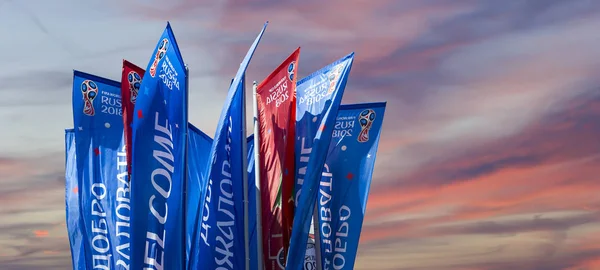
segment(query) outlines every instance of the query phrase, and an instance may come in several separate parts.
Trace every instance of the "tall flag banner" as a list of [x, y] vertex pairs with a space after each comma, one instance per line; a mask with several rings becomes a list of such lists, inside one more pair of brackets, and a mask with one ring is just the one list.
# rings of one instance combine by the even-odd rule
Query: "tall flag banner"
[[124, 131], [128, 169], [129, 176], [131, 174], [132, 146], [132, 127], [134, 108], [141, 84], [143, 76], [145, 72], [143, 69], [126, 60], [123, 60], [121, 83], [121, 92], [123, 113]]
[[75, 145], [75, 133], [73, 129], [65, 130], [65, 151], [66, 155], [65, 172], [65, 192], [66, 214], [66, 225], [69, 239], [72, 258], [72, 269], [77, 270], [86, 270], [85, 260], [84, 237], [79, 208], [78, 184]]
[[248, 154], [242, 151], [242, 140], [246, 138], [242, 132], [242, 108], [243, 84], [238, 84], [240, 88], [234, 91], [235, 95], [226, 104], [226, 114], [219, 123], [213, 142], [209, 161], [213, 161], [208, 166], [208, 181], [201, 206], [202, 212], [199, 231], [200, 242], [190, 256], [190, 269], [243, 269], [245, 264], [243, 194], [243, 174], [246, 173], [242, 155]]
[[187, 71], [170, 24], [168, 23], [156, 46], [146, 69], [135, 104], [132, 131], [132, 197], [132, 229], [131, 269], [184, 269], [186, 261], [185, 247], [184, 202], [183, 192], [187, 175], [185, 162], [187, 139]]
[[[186, 221], [186, 254], [188, 254], [187, 260], [189, 261], [189, 254], [194, 230], [199, 221], [197, 216], [200, 199], [205, 196], [201, 187], [205, 187], [208, 180], [205, 175], [208, 162], [208, 155], [213, 140], [209, 136], [193, 125], [188, 123], [189, 130], [188, 143], [188, 190], [186, 214], [188, 218]], [[254, 135], [250, 135], [247, 139], [248, 149], [248, 178], [254, 180], [254, 160], [253, 156], [254, 142]], [[256, 221], [254, 208], [250, 208], [249, 222], [250, 226], [250, 246], [256, 245]], [[253, 188], [250, 192], [250, 207], [254, 207], [255, 201], [253, 196], [256, 191]], [[257, 253], [251, 253], [251, 266], [256, 264]], [[256, 268], [250, 268], [253, 270]]]
[[342, 105], [339, 109], [334, 127], [327, 157], [321, 177], [317, 206], [320, 214], [318, 218], [320, 231], [321, 259], [322, 269], [332, 269], [353, 270], [354, 266], [373, 171], [385, 110], [386, 102], [377, 103]]
[[73, 113], [75, 129], [76, 164], [80, 215], [83, 221], [84, 249], [86, 256], [86, 269], [129, 269], [130, 257], [130, 192], [127, 177], [127, 165], [123, 139], [123, 127], [120, 88], [121, 83], [74, 70], [73, 87]]
[[297, 72], [300, 49], [299, 47], [286, 59], [264, 80], [257, 86], [258, 125], [259, 147], [259, 162], [261, 194], [263, 247], [265, 266], [266, 270], [277, 270], [284, 269], [284, 261], [289, 244], [293, 215], [293, 202], [286, 204], [292, 196], [294, 185], [294, 136], [295, 124], [294, 117], [296, 108], [295, 99]]
[[187, 180], [186, 235], [186, 254], [188, 262], [191, 247], [197, 225], [199, 222], [198, 212], [201, 201], [205, 196], [205, 188], [208, 181], [206, 173], [209, 155], [213, 140], [198, 128], [188, 123], [189, 130], [188, 143], [188, 157], [187, 170], [188, 176]]
[[354, 57], [354, 52], [299, 81], [296, 88], [297, 93], [295, 162], [296, 166], [295, 209], [292, 232], [287, 260], [286, 269], [291, 270], [302, 270], [311, 219], [317, 196], [319, 183], [325, 162], [338, 109], [340, 105]]
[[247, 139], [243, 133], [245, 121], [244, 116], [244, 90], [243, 78], [248, 65], [266, 28], [267, 22], [262, 29], [244, 58], [229, 88], [227, 97], [221, 113], [214, 137], [209, 159], [212, 163], [208, 165], [208, 184], [206, 188], [205, 196], [200, 209], [201, 222], [198, 229], [200, 233], [191, 249], [189, 269], [245, 269], [246, 262], [245, 231], [247, 231], [244, 220], [244, 204], [243, 200], [245, 196], [243, 188], [245, 175], [247, 175], [247, 164], [243, 164], [245, 157], [242, 140]]

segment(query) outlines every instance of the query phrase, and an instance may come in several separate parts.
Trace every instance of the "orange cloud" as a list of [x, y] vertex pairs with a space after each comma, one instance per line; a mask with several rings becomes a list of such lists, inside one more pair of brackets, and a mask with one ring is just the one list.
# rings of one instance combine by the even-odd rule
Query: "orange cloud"
[[[590, 232], [600, 231], [600, 199], [597, 195], [600, 185], [597, 179], [600, 156], [596, 150], [600, 145], [597, 135], [600, 131], [600, 126], [596, 123], [584, 132], [582, 123], [600, 117], [595, 109], [600, 100], [573, 101], [562, 111], [533, 123], [518, 134], [461, 152], [447, 158], [424, 164], [408, 175], [391, 176], [398, 180], [388, 182], [373, 189], [370, 195], [361, 237], [361, 250], [382, 250], [378, 254], [387, 258], [417, 247], [420, 253], [409, 253], [382, 265], [395, 269], [391, 265], [404, 265], [405, 269], [421, 267], [429, 269], [503, 269], [514, 267], [521, 269], [566, 269], [579, 266], [583, 269], [594, 269], [599, 249], [595, 240], [574, 245], [569, 243], [589, 237]], [[556, 258], [562, 258], [560, 264], [549, 259], [545, 264], [526, 262], [527, 257], [534, 258], [545, 252], [557, 252]], [[495, 251], [464, 258], [472, 250], [462, 243], [484, 246]], [[370, 259], [378, 255], [361, 252], [361, 266], [369, 265]], [[514, 266], [510, 266], [505, 254], [521, 254], [523, 258], [517, 259], [512, 255]], [[507, 242], [507, 248], [495, 250], [493, 245], [499, 245], [503, 241]], [[515, 249], [513, 245], [529, 247], [530, 251], [522, 252]], [[436, 258], [422, 260], [416, 259], [434, 254], [441, 254]], [[544, 268], [539, 265], [553, 265], [558, 265], [554, 268]], [[495, 260], [499, 268], [488, 267]], [[565, 240], [552, 240], [563, 234]], [[435, 245], [429, 243], [445, 243], [448, 247]], [[450, 263], [446, 253], [454, 259]], [[535, 241], [548, 243], [534, 245]], [[531, 235], [527, 239], [521, 235]]]
[[[168, 3], [118, 2], [124, 22], [131, 23], [141, 14], [151, 26], [153, 21], [180, 18], [175, 27], [183, 49], [193, 41], [215, 57], [210, 76], [227, 83], [263, 22], [270, 19], [270, 25], [248, 72], [248, 78], [263, 78], [292, 50], [301, 45], [303, 49], [301, 72], [306, 74], [351, 51], [356, 51], [356, 60], [344, 99], [345, 103], [388, 100], [388, 108], [371, 195], [369, 201], [356, 269], [503, 269], [598, 269], [600, 224], [597, 219], [600, 204], [598, 174], [600, 141], [598, 89], [599, 59], [597, 5], [564, 1], [522, 1], [508, 5], [503, 1], [304, 1], [297, 5], [279, 1], [220, 1], [207, 6], [191, 0]], [[64, 163], [57, 156], [17, 160], [0, 158], [0, 179], [4, 180], [0, 194], [2, 230], [13, 238], [1, 239], [2, 253], [13, 252], [20, 260], [9, 269], [40, 269], [39, 254], [60, 254], [53, 268], [68, 269], [66, 229], [38, 230], [64, 219]], [[43, 77], [33, 76], [45, 87], [56, 75]], [[45, 140], [28, 131], [27, 141]], [[56, 230], [63, 233], [60, 237], [48, 237]], [[23, 62], [23, 67], [40, 65]]]
[[36, 230], [32, 233], [34, 233], [35, 237], [40, 238], [44, 238], [48, 236], [49, 234], [49, 232], [45, 230]]

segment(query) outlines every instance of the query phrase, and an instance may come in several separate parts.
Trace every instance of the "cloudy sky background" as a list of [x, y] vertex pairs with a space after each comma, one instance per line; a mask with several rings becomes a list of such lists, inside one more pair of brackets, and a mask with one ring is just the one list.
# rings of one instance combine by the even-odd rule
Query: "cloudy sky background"
[[156, 1], [0, 0], [0, 184], [0, 268], [5, 270], [28, 269], [70, 269], [70, 251], [64, 223], [64, 128], [72, 127], [71, 100], [72, 69], [119, 80], [123, 58], [145, 67], [167, 20], [171, 22], [186, 63], [190, 66], [190, 121], [212, 136], [231, 77], [266, 19], [271, 22], [251, 64], [246, 78], [260, 81], [297, 47], [301, 45], [300, 78], [354, 50], [356, 57], [343, 103], [387, 101], [388, 105], [356, 269], [546, 270], [563, 269], [600, 269], [600, 53], [600, 3], [590, 0], [487, 1], [455, 0], [302, 1], [302, 5], [270, 0], [242, 1], [212, 1], [208, 4], [190, 0]]

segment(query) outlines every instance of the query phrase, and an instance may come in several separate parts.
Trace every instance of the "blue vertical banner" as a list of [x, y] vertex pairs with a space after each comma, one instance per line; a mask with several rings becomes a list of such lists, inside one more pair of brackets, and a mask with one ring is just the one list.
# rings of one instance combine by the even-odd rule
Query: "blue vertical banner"
[[[186, 214], [188, 218], [186, 221], [186, 242], [187, 248], [186, 253], [189, 254], [190, 250], [191, 241], [193, 237], [194, 228], [197, 227], [199, 217], [197, 216], [200, 199], [206, 195], [200, 187], [205, 187], [208, 179], [204, 174], [206, 170], [210, 148], [213, 140], [207, 135], [199, 129], [191, 124], [189, 124], [188, 149], [188, 190]], [[250, 135], [247, 139], [247, 159], [248, 165], [247, 169], [249, 185], [249, 221], [250, 247], [256, 246], [257, 241], [256, 228], [256, 203], [255, 196], [256, 190], [254, 186], [254, 135]], [[251, 249], [250, 258], [250, 262], [251, 270], [256, 270], [256, 264], [258, 255], [255, 249]]]
[[209, 178], [205, 193], [206, 195], [199, 210], [201, 219], [197, 229], [199, 232], [191, 249], [190, 260], [188, 269], [244, 269], [246, 248], [244, 241], [245, 234], [244, 221], [244, 197], [243, 182], [247, 171], [243, 162], [245, 153], [241, 142], [247, 138], [243, 133], [244, 117], [244, 89], [243, 78], [248, 65], [258, 45], [267, 26], [266, 22], [262, 29], [244, 58], [229, 88], [228, 93], [216, 130], [210, 154], [207, 174]]
[[65, 170], [65, 192], [66, 214], [66, 224], [72, 257], [72, 269], [77, 270], [86, 270], [85, 259], [84, 240], [82, 220], [80, 217], [79, 205], [77, 169], [75, 147], [75, 134], [73, 129], [65, 130], [65, 151], [66, 155]]
[[205, 175], [208, 163], [208, 159], [213, 140], [206, 134], [188, 122], [189, 133], [188, 138], [188, 155], [187, 170], [188, 174], [187, 183], [186, 232], [186, 255], [189, 262], [189, 254], [195, 230], [199, 221], [198, 211], [201, 200], [205, 195], [205, 188], [209, 178]]
[[304, 259], [313, 210], [317, 198], [318, 188], [322, 170], [325, 162], [338, 109], [339, 108], [352, 65], [355, 53], [350, 54], [312, 74], [297, 83], [296, 136], [296, 181], [294, 198], [295, 202], [295, 211], [289, 252], [286, 265], [286, 270], [303, 270]]
[[153, 52], [142, 80], [133, 113], [132, 140], [132, 169], [131, 190], [132, 214], [131, 225], [133, 229], [131, 235], [131, 269], [166, 269], [173, 270], [184, 269], [186, 261], [185, 249], [184, 200], [184, 188], [187, 175], [185, 160], [187, 139], [187, 72], [171, 27], [168, 23]]
[[83, 223], [83, 233], [86, 269], [128, 269], [130, 254], [130, 195], [127, 177], [127, 163], [123, 140], [123, 128], [120, 89], [120, 83], [114, 81], [74, 70], [73, 87], [73, 109], [75, 141], [76, 164], [80, 215]]
[[333, 131], [328, 153], [321, 177], [318, 199], [317, 201], [321, 251], [322, 269], [330, 269], [353, 270], [354, 266], [373, 171], [386, 106], [386, 102], [374, 103], [342, 105], [339, 109]]
[[219, 123], [210, 153], [208, 169], [208, 182], [204, 192], [205, 196], [201, 204], [201, 218], [197, 228], [200, 241], [190, 256], [190, 269], [244, 269], [244, 260], [243, 191], [243, 179], [244, 167], [242, 163], [243, 159], [242, 145], [241, 141], [246, 138], [242, 132], [242, 98], [243, 85], [239, 84], [240, 88], [236, 90], [234, 95], [227, 104], [226, 116]]

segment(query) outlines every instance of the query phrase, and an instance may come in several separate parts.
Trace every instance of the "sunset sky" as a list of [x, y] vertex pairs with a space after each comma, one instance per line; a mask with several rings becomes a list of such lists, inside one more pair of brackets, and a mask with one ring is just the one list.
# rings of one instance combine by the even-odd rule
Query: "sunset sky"
[[444, 270], [593, 270], [600, 269], [600, 2], [591, 0], [524, 0], [520, 1], [480, 0], [302, 0], [294, 4], [272, 0], [223, 1], [39, 0], [0, 0], [0, 171], [0, 270], [71, 269], [70, 251], [65, 224], [64, 179], [64, 129], [72, 127], [71, 90], [73, 69], [119, 80], [123, 58], [145, 67], [168, 19], [171, 23], [185, 61], [190, 67], [190, 121], [212, 137], [228, 87], [244, 55], [266, 20], [270, 23], [247, 72], [247, 81], [263, 79], [298, 46], [302, 46], [299, 64], [300, 78], [353, 51], [357, 53], [343, 101], [350, 103], [387, 101], [386, 115], [355, 269]]

